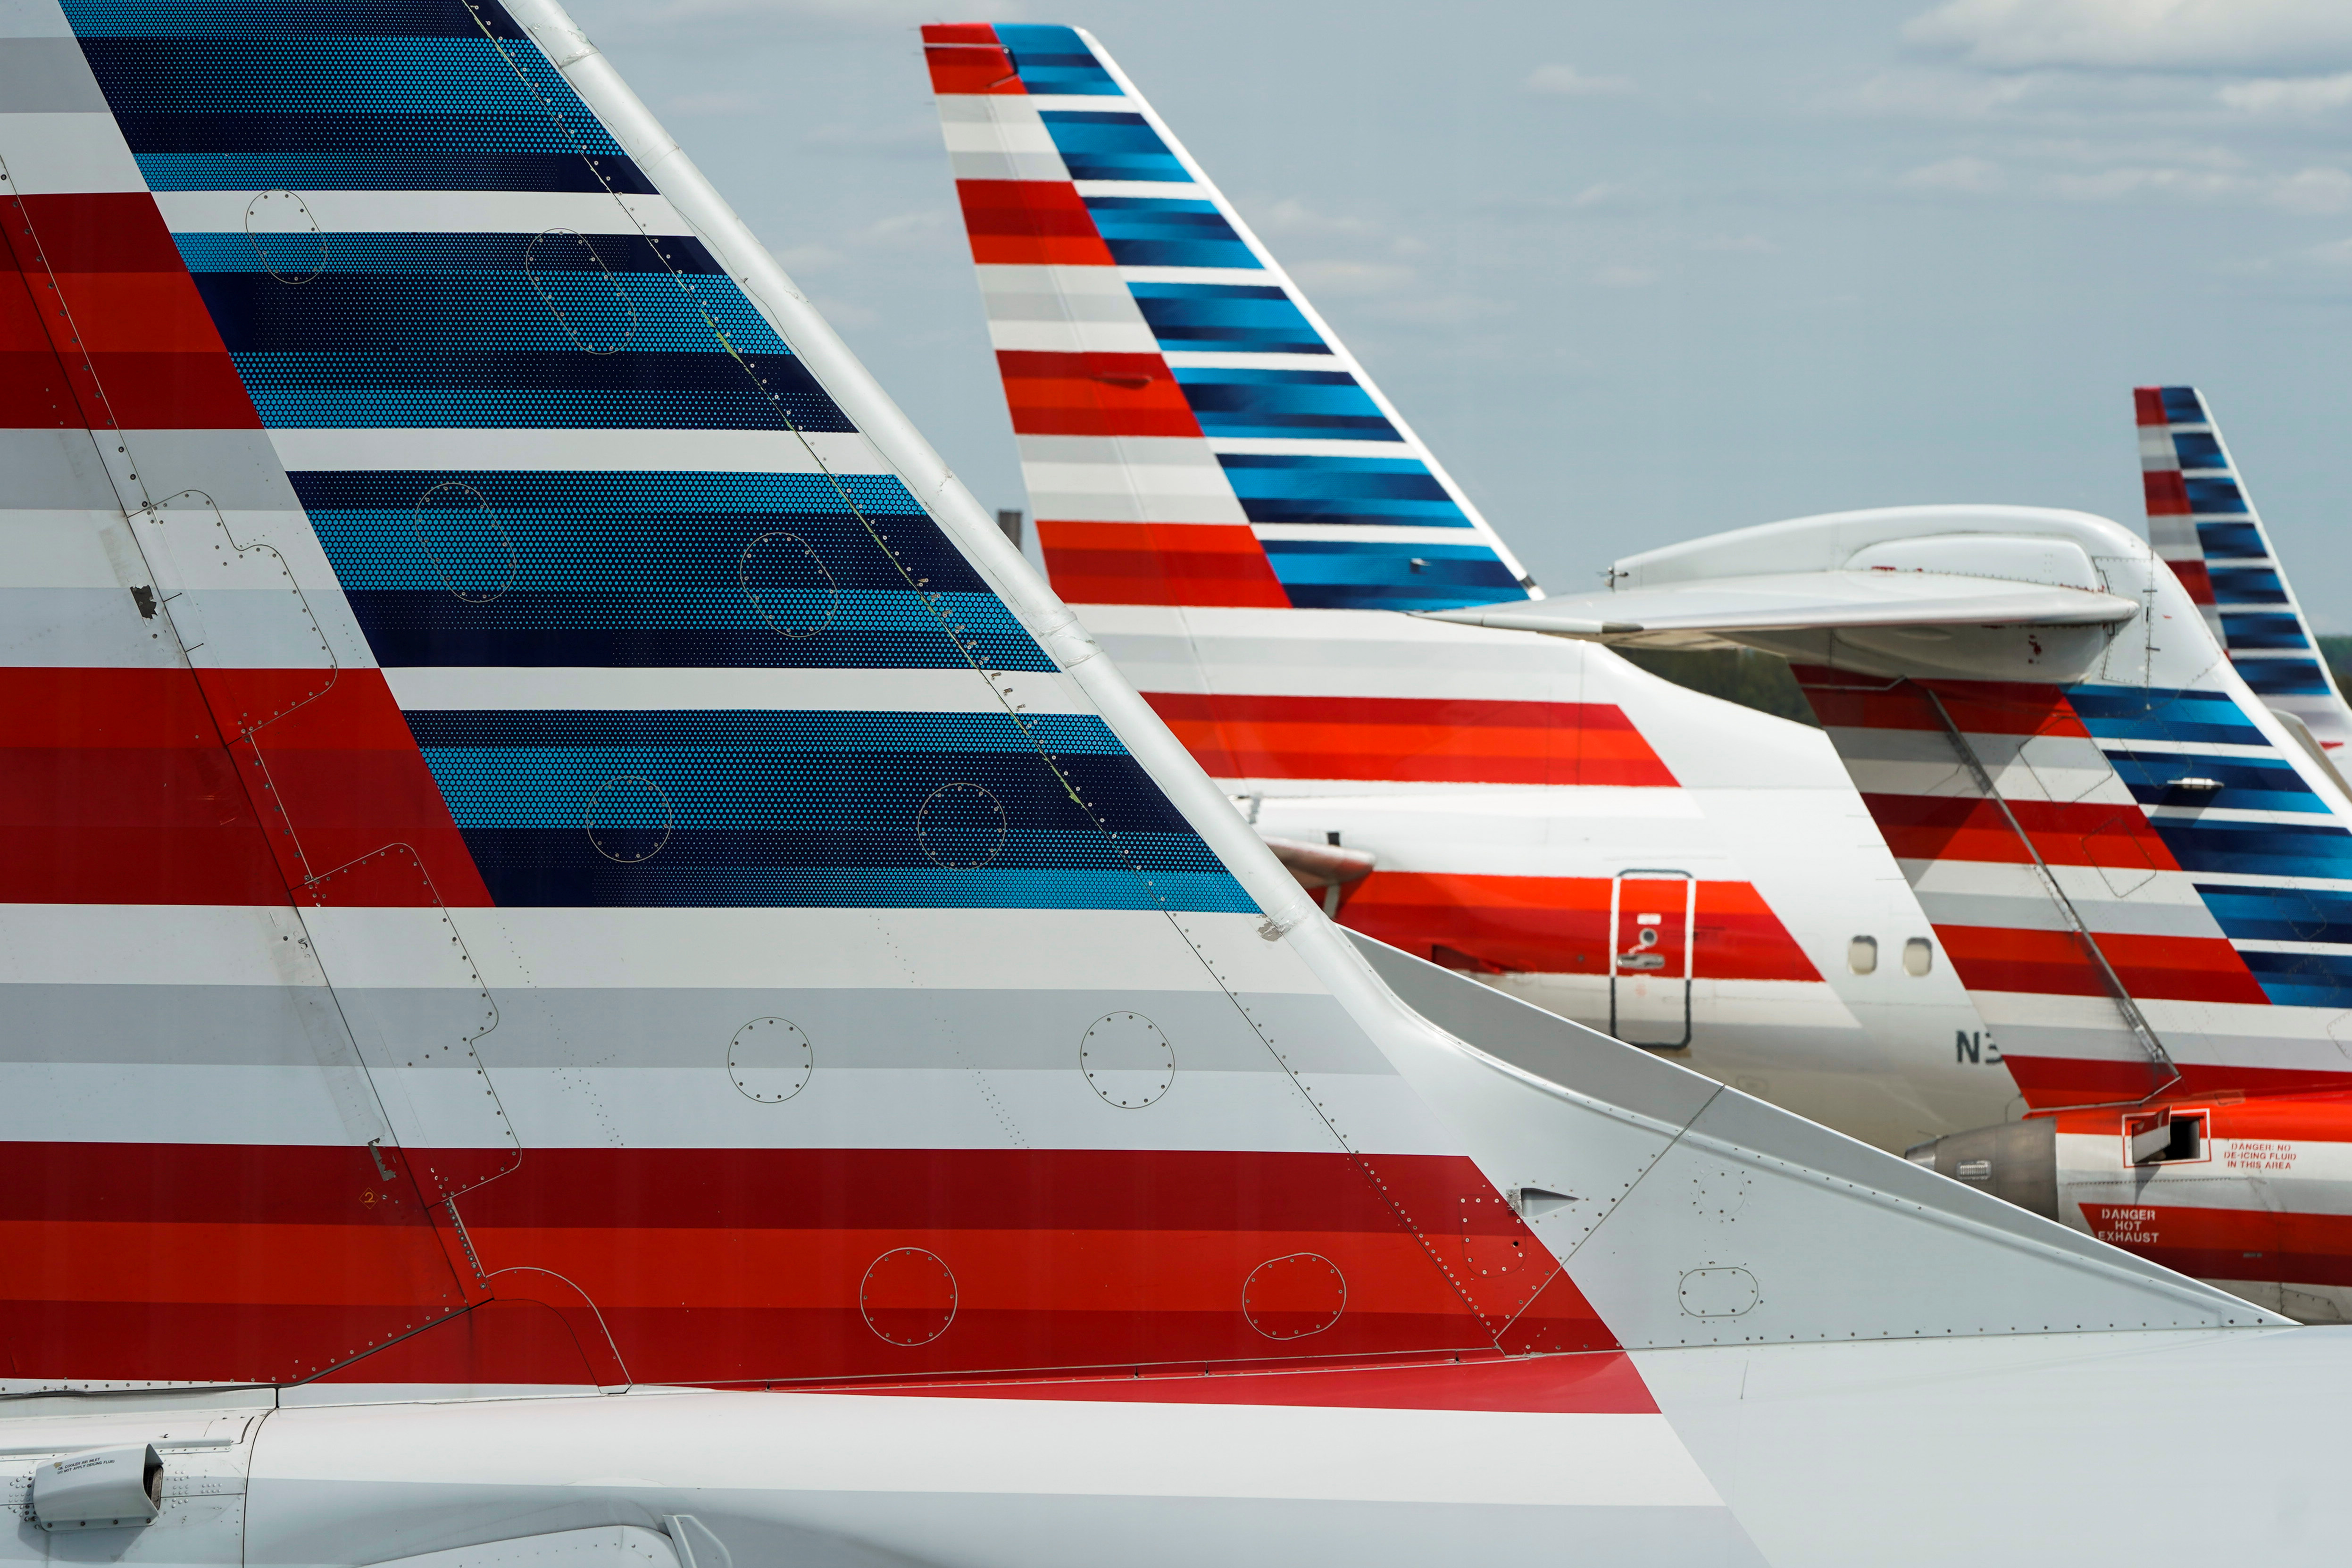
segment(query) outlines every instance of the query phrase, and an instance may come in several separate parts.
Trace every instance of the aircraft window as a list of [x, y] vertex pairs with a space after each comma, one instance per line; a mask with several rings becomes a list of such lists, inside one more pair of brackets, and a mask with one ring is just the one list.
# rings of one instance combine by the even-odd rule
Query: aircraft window
[[1848, 950], [1848, 963], [1850, 970], [1856, 974], [1871, 974], [1877, 966], [1878, 945], [1874, 936], [1856, 935], [1850, 940]]
[[1931, 971], [1933, 960], [1932, 943], [1926, 938], [1913, 938], [1906, 941], [1903, 954], [1903, 966], [1906, 973], [1914, 977], [1924, 976]]

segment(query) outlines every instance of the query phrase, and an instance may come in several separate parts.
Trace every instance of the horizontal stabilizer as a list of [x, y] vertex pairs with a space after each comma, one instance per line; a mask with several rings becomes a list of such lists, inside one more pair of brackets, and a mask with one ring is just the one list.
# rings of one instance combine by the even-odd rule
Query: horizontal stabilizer
[[2169, 579], [2149, 548], [2107, 521], [2077, 512], [2019, 507], [1953, 505], [1874, 510], [1795, 519], [1668, 546], [1615, 562], [1603, 594], [1445, 612], [1445, 618], [1579, 638], [1666, 647], [1734, 643], [1780, 654], [1799, 662], [1889, 678], [2072, 680], [2121, 658], [2116, 631], [2143, 611], [2142, 596]]
[[2015, 625], [2073, 626], [2115, 624], [2129, 618], [2139, 608], [2135, 602], [2103, 592], [1938, 573], [1879, 567], [1715, 579], [1628, 591], [1433, 612], [1434, 617], [1507, 630], [1532, 631], [1587, 639], [1649, 643], [1684, 643], [1718, 632], [1843, 627]]

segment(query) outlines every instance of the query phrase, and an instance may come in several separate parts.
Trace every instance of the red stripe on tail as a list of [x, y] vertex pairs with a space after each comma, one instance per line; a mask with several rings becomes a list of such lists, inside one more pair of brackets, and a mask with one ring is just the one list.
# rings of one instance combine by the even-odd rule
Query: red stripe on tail
[[1247, 525], [1123, 523], [1040, 520], [1036, 527], [1052, 583], [1061, 598], [1075, 604], [1117, 604], [1287, 608], [1290, 602], [1253, 531]]
[[1201, 437], [1202, 429], [1166, 362], [1158, 353], [1063, 353], [1001, 350], [997, 356], [1013, 424], [1016, 434], [1050, 436]]
[[957, 181], [957, 190], [976, 264], [1080, 265], [1112, 266], [1113, 259], [1073, 184], [1056, 181]]

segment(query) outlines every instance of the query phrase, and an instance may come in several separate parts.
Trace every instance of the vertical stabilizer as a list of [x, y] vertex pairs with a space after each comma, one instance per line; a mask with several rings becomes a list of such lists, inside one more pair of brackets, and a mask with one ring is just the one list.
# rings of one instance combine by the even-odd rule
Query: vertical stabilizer
[[[1556, 1085], [1463, 1047], [1384, 989], [553, 0], [32, 2], [40, 37], [0, 37], [0, 80], [50, 82], [59, 110], [0, 109], [28, 385], [10, 442], [48, 458], [7, 586], [32, 607], [0, 686], [76, 755], [7, 773], [20, 834], [56, 857], [19, 856], [0, 1058], [11, 1268], [0, 1273], [0, 1343], [26, 1384], [331, 1382], [289, 1401], [629, 1383], [772, 1385], [1340, 1363], [1359, 1368], [1726, 1339], [1995, 1332], [2057, 1321], [2226, 1326], [2251, 1310], [1679, 1072], [1576, 1029]], [[1740, 1207], [1739, 1273], [1706, 1275], [1707, 1325], [1675, 1293], [1721, 1247], [1685, 1177]]]
[[1194, 160], [1090, 34], [1063, 26], [970, 24], [925, 27], [927, 54], [1048, 571], [1062, 595], [1078, 604], [1428, 609], [1530, 597], [1535, 586], [1482, 517]]
[[2134, 392], [2150, 539], [2198, 605], [2246, 684], [2273, 710], [2294, 716], [2324, 751], [2332, 752], [2352, 739], [2352, 712], [2337, 686], [2206, 401], [2195, 386], [2137, 387]]

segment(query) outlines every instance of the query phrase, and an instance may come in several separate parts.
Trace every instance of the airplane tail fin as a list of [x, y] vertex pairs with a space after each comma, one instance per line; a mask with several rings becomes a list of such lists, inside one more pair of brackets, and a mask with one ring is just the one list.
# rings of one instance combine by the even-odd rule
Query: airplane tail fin
[[19, 744], [5, 780], [21, 848], [0, 860], [0, 1215], [12, 1248], [0, 1320], [14, 1390], [153, 1383], [325, 1385], [288, 1400], [573, 1384], [793, 1384], [1456, 1361], [1696, 1342], [2270, 1321], [2244, 1306], [1580, 1031], [1552, 1082], [1445, 1035], [1380, 984], [554, 0], [148, 6], [29, 0], [0, 42], [0, 134], [14, 370], [1, 409], [10, 619], [0, 687]]
[[2352, 804], [2331, 767], [2223, 656], [2179, 575], [2126, 529], [2086, 514], [2005, 507], [1917, 507], [1795, 520], [1674, 546], [1617, 563], [1612, 593], [1449, 615], [1609, 642], [1733, 641], [1786, 655], [2031, 1104], [2038, 1108], [2139, 1101], [2158, 1096], [2352, 1088], [2345, 1050], [2352, 1032]]
[[2150, 539], [2193, 599], [2248, 686], [2273, 710], [2294, 716], [2326, 752], [2352, 742], [2352, 707], [2347, 707], [2206, 402], [2195, 386], [2137, 387], [2134, 392]]
[[1535, 585], [1477, 510], [1148, 102], [1088, 33], [1063, 26], [965, 24], [924, 28], [927, 55], [1048, 572], [1061, 595], [1074, 603], [1422, 609], [1528, 598]]

